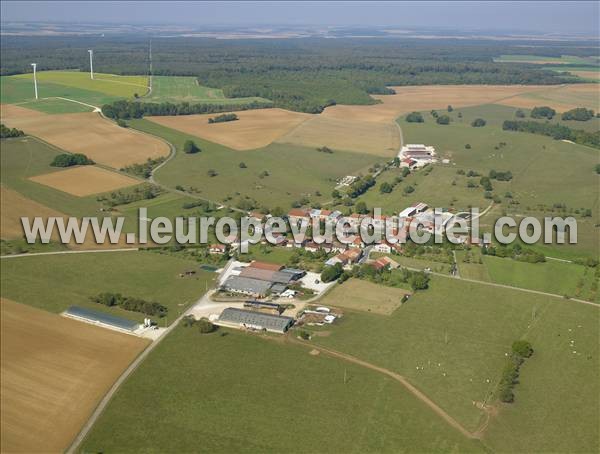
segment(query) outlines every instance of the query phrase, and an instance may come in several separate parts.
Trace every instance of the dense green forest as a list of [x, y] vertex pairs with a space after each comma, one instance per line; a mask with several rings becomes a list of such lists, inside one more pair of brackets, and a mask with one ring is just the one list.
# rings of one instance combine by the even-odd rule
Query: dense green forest
[[[317, 38], [252, 40], [221, 40], [202, 38], [152, 38], [153, 71], [154, 75], [176, 75], [197, 76], [202, 85], [222, 89], [227, 97], [257, 96], [272, 100], [276, 106], [307, 112], [320, 112], [326, 106], [334, 104], [370, 104], [377, 102], [368, 95], [392, 93], [386, 86], [436, 84], [555, 84], [574, 81], [573, 77], [528, 64], [496, 63], [492, 59], [498, 55], [530, 53], [533, 43], [537, 55], [580, 55], [594, 50], [592, 44], [584, 42], [546, 42], [541, 47], [539, 42], [515, 41], [509, 42], [467, 39], [360, 39], [354, 38], [330, 40]], [[97, 71], [118, 74], [148, 74], [149, 39], [138, 37], [105, 38], [77, 37], [47, 37], [42, 40], [36, 38], [8, 36], [3, 38], [0, 73], [6, 75], [31, 71], [30, 62], [37, 61], [39, 70], [56, 69], [88, 69], [87, 49], [94, 48], [94, 66]]]

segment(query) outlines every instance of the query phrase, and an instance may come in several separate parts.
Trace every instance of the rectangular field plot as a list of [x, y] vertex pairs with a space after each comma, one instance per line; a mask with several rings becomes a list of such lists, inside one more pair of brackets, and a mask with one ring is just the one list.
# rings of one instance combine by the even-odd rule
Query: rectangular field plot
[[75, 153], [82, 153], [96, 162], [116, 168], [121, 168], [134, 163], [143, 163], [149, 158], [156, 158], [169, 155], [169, 146], [162, 141], [129, 129], [121, 128], [114, 123], [103, 118], [98, 113], [78, 113], [49, 115], [18, 106], [10, 105], [2, 105], [2, 123], [9, 127], [16, 127], [49, 143], [64, 150]]
[[194, 135], [227, 146], [236, 150], [250, 150], [266, 146], [311, 117], [307, 114], [288, 111], [281, 109], [258, 109], [236, 112], [239, 120], [220, 123], [209, 124], [207, 120], [219, 114], [148, 117], [150, 121], [175, 129], [184, 133]]
[[111, 385], [136, 356], [146, 347], [147, 341], [137, 337], [104, 329], [69, 319], [8, 300], [2, 299], [0, 303], [2, 336], [1, 351], [1, 401], [2, 411], [1, 452], [61, 452], [65, 450]]
[[30, 180], [76, 196], [86, 196], [99, 193], [111, 191], [122, 188], [141, 184], [138, 180], [118, 173], [94, 166], [77, 166], [69, 169], [31, 177]]
[[326, 306], [330, 305], [348, 309], [370, 312], [385, 315], [389, 315], [401, 305], [401, 301], [404, 295], [409, 295], [413, 292], [404, 289], [382, 286], [367, 281], [356, 279], [351, 279], [343, 284], [336, 287], [319, 303]]

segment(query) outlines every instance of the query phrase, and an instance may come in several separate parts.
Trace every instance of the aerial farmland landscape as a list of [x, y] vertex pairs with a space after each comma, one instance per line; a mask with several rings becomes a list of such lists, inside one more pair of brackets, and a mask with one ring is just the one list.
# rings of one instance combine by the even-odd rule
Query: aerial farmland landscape
[[0, 39], [0, 453], [177, 453], [213, 452], [376, 453], [599, 453], [600, 449], [600, 13], [599, 2], [199, 2], [2, 1]]

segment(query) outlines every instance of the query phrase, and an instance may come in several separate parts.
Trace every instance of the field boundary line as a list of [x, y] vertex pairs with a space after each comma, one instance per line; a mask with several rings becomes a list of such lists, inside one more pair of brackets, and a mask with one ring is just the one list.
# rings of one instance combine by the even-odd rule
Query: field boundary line
[[316, 349], [330, 356], [341, 359], [380, 373], [389, 377], [400, 383], [412, 394], [419, 400], [424, 403], [446, 422], [460, 432], [466, 437], [470, 439], [476, 439], [480, 438], [478, 433], [472, 433], [426, 395], [411, 383], [403, 376], [388, 369], [373, 364], [351, 355], [300, 340], [288, 336], [285, 340], [292, 343]]

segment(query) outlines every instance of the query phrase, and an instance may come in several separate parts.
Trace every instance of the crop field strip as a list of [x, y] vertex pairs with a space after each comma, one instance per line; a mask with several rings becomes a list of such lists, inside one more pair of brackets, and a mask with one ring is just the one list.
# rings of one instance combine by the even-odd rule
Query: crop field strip
[[124, 129], [94, 113], [59, 114], [50, 115], [13, 105], [4, 105], [2, 109], [2, 122], [9, 127], [14, 127], [24, 130], [29, 134], [39, 137], [46, 142], [73, 153], [82, 153], [96, 162], [116, 168], [120, 168], [132, 164], [145, 162], [149, 158], [166, 157], [170, 151], [168, 145], [161, 141], [134, 131]]
[[146, 345], [147, 341], [137, 337], [119, 333], [69, 319], [5, 299], [0, 299], [2, 318], [2, 355], [1, 368], [2, 424], [1, 443], [3, 452], [64, 451], [97, 403], [118, 376]]

